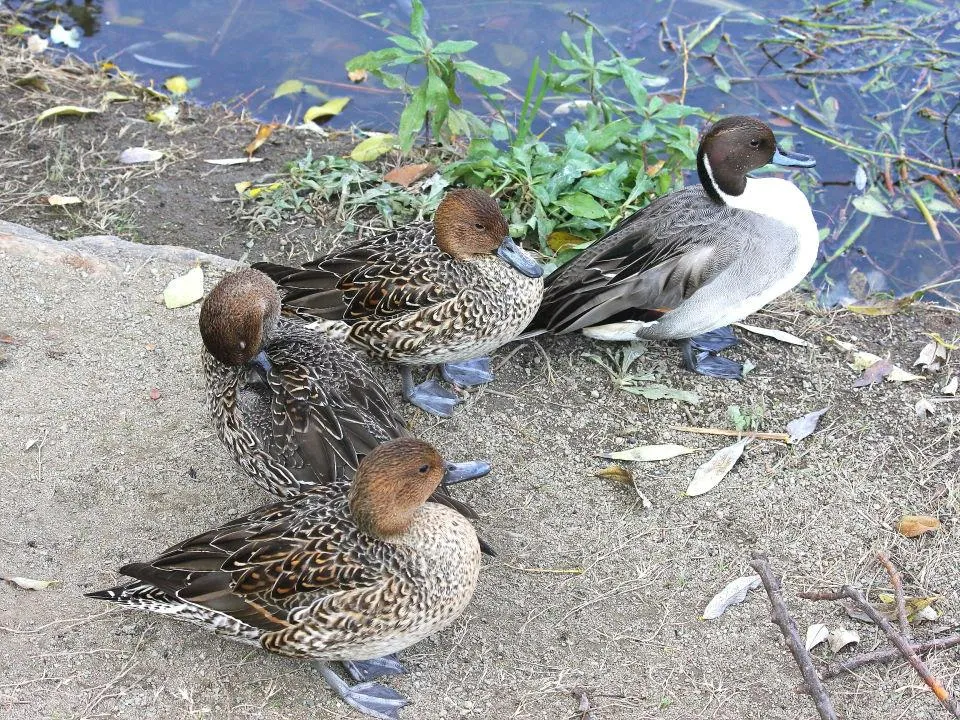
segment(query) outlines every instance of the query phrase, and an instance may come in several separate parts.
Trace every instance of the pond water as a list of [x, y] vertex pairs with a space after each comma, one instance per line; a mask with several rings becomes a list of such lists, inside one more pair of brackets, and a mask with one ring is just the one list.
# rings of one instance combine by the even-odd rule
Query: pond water
[[[512, 88], [522, 95], [533, 59], [559, 50], [563, 30], [578, 38], [585, 26], [567, 15], [571, 10], [587, 15], [609, 41], [629, 56], [645, 58], [638, 69], [665, 78], [664, 92], [675, 97], [686, 87], [686, 101], [714, 116], [738, 113], [757, 115], [772, 124], [776, 133], [819, 160], [814, 173], [796, 177], [811, 199], [823, 236], [823, 257], [831, 259], [816, 270], [814, 280], [826, 304], [879, 291], [900, 295], [936, 285], [926, 296], [956, 304], [960, 299], [960, 245], [957, 158], [960, 150], [960, 7], [951, 0], [880, 2], [841, 0], [816, 7], [802, 0], [751, 2], [748, 7], [731, 0], [679, 0], [655, 2], [579, 0], [575, 3], [528, 0], [425, 0], [430, 34], [436, 39], [471, 39], [480, 43], [469, 58], [510, 75]], [[387, 34], [405, 29], [410, 15], [410, 0], [115, 0], [63, 2], [4, 1], [34, 27], [48, 28], [57, 16], [64, 26], [82, 29], [77, 55], [90, 60], [111, 59], [123, 69], [158, 83], [177, 73], [198, 82], [189, 98], [244, 107], [261, 119], [299, 122], [305, 109], [319, 101], [304, 92], [273, 98], [277, 86], [295, 78], [312, 85], [316, 96], [352, 98], [330, 125], [385, 130], [396, 127], [403, 98], [373, 80], [353, 85], [343, 66], [353, 56], [387, 46]], [[482, 115], [478, 96], [467, 94], [464, 101]], [[557, 134], [567, 118], [554, 116]]]

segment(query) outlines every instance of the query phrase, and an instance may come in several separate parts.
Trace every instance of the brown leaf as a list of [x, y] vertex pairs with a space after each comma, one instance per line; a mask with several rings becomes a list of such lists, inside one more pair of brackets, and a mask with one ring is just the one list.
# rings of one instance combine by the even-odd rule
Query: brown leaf
[[898, 525], [898, 531], [903, 535], [910, 538], [917, 537], [930, 532], [934, 532], [940, 528], [940, 521], [936, 518], [931, 516], [915, 515], [904, 515]]
[[611, 464], [595, 473], [595, 477], [607, 478], [623, 484], [633, 484], [633, 476], [630, 470], [619, 465]]
[[417, 181], [433, 174], [437, 170], [436, 166], [430, 163], [404, 165], [396, 168], [387, 173], [384, 177], [384, 181], [408, 187]]
[[555, 230], [548, 235], [547, 240], [547, 244], [549, 248], [558, 253], [565, 249], [577, 246], [586, 241], [582, 238], [562, 230]]
[[0, 332], [0, 343], [4, 344], [17, 345], [22, 345], [22, 342], [16, 338], [4, 332]]
[[276, 123], [270, 123], [272, 124], [260, 125], [258, 128], [255, 137], [244, 149], [248, 156], [252, 156], [255, 151], [269, 138], [274, 130], [279, 125]]
[[366, 80], [368, 76], [367, 70], [361, 69], [353, 70], [347, 72], [348, 77], [352, 82], [356, 83], [360, 83]]
[[150, 399], [155, 401], [160, 399], [161, 393], [158, 388], [151, 388], [149, 395]]
[[894, 368], [893, 364], [888, 360], [884, 359], [880, 359], [865, 369], [862, 375], [853, 382], [852, 386], [856, 388], [868, 386], [882, 382], [884, 378], [892, 372]]

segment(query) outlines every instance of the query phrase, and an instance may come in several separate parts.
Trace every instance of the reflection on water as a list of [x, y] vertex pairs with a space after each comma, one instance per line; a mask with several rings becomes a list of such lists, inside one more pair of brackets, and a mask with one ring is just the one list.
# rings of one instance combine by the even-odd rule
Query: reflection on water
[[[958, 278], [960, 239], [950, 207], [958, 188], [957, 179], [931, 168], [957, 168], [952, 149], [960, 150], [959, 118], [946, 114], [957, 83], [949, 52], [936, 49], [937, 34], [960, 20], [960, 10], [947, 0], [923, 4], [925, 32], [909, 36], [909, 22], [902, 31], [858, 17], [862, 3], [850, 3], [851, 15], [824, 16], [805, 11], [802, 0], [754, 2], [745, 7], [732, 0], [680, 0], [638, 3], [633, 0], [550, 2], [534, 0], [426, 0], [431, 34], [440, 39], [473, 39], [479, 43], [470, 58], [511, 75], [513, 88], [522, 91], [535, 56], [545, 62], [565, 29], [575, 36], [583, 30], [566, 15], [569, 10], [585, 11], [616, 47], [645, 59], [638, 69], [670, 78], [665, 92], [675, 95], [687, 87], [686, 101], [713, 115], [749, 113], [773, 122], [776, 133], [819, 160], [814, 174], [797, 178], [813, 201], [818, 222], [825, 232], [823, 255], [838, 257], [814, 277], [826, 300], [833, 302], [868, 290], [901, 293]], [[395, 127], [403, 97], [371, 81], [357, 85], [347, 79], [344, 62], [361, 53], [384, 46], [387, 35], [407, 26], [411, 0], [164, 0], [113, 0], [61, 2], [5, 1], [9, 9], [26, 9], [33, 26], [49, 27], [58, 16], [65, 26], [77, 25], [84, 33], [77, 53], [88, 59], [111, 59], [126, 70], [157, 81], [178, 73], [199, 81], [190, 96], [197, 101], [243, 105], [260, 118], [296, 122], [317, 97], [350, 96], [351, 104], [331, 124], [377, 129]], [[279, 83], [295, 78], [310, 84], [314, 92], [272, 97]], [[948, 189], [930, 186], [911, 191], [926, 170]], [[894, 158], [902, 152], [930, 166], [901, 166]], [[941, 294], [954, 302], [960, 295], [960, 284], [941, 286]], [[936, 234], [919, 208], [935, 211]], [[861, 143], [865, 152], [849, 152], [843, 143]], [[564, 118], [557, 115], [554, 133], [561, 131]], [[482, 114], [485, 108], [475, 100], [470, 108]], [[801, 131], [797, 123], [808, 125], [814, 132]], [[955, 37], [951, 52], [960, 53]]]

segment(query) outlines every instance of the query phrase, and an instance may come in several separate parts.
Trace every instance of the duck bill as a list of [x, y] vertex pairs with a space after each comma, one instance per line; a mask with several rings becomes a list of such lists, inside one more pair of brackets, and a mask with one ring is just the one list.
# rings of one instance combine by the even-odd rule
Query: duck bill
[[503, 240], [495, 254], [522, 274], [531, 278], [540, 278], [543, 274], [543, 268], [534, 260], [521, 250], [517, 244], [507, 235]]
[[441, 484], [448, 486], [462, 482], [479, 478], [488, 474], [491, 469], [490, 463], [483, 461], [469, 461], [460, 463], [447, 463], [445, 470], [445, 474]]
[[781, 166], [788, 167], [794, 167], [809, 168], [816, 165], [816, 160], [810, 156], [798, 153], [787, 151], [777, 147], [773, 157], [771, 163]]

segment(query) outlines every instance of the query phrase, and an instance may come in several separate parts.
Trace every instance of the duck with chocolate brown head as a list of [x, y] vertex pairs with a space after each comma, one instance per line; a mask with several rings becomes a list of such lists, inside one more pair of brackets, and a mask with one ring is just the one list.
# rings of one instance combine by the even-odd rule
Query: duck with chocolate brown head
[[303, 316], [318, 320], [317, 327], [361, 348], [377, 359], [400, 364], [405, 398], [428, 413], [448, 417], [459, 400], [458, 394], [432, 379], [415, 386], [411, 368], [416, 365], [439, 365], [443, 377], [459, 389], [493, 381], [487, 354], [518, 336], [536, 313], [543, 291], [543, 271], [539, 264], [510, 237], [509, 226], [494, 198], [477, 189], [454, 189], [447, 191], [431, 222], [417, 222], [383, 234], [345, 245], [327, 256], [296, 269], [263, 262], [254, 265], [279, 283], [284, 306]]
[[736, 116], [719, 120], [702, 136], [697, 157], [698, 183], [653, 200], [573, 260], [550, 275], [540, 310], [527, 332], [582, 332], [593, 338], [610, 340], [667, 339], [680, 341], [684, 366], [703, 375], [740, 380], [744, 365], [716, 354], [737, 342], [728, 325], [741, 320], [797, 285], [812, 267], [819, 249], [819, 233], [808, 201], [801, 190], [785, 177], [750, 177], [750, 173], [769, 164], [789, 169], [814, 167], [813, 158], [780, 147], [770, 127], [755, 118]]
[[[441, 484], [477, 478], [488, 470], [481, 463], [447, 463], [431, 444], [409, 437], [384, 443], [363, 458], [353, 482], [339, 478], [328, 493], [312, 491], [258, 509], [172, 547], [153, 560], [128, 564], [119, 570], [134, 580], [87, 596], [179, 619], [279, 655], [316, 660], [327, 683], [344, 701], [373, 718], [395, 718], [408, 700], [387, 686], [370, 680], [405, 671], [394, 654], [448, 627], [463, 613], [474, 593], [480, 569], [481, 548], [472, 525], [460, 513], [428, 501]], [[351, 685], [332, 670], [331, 661], [340, 661], [358, 684]]]

